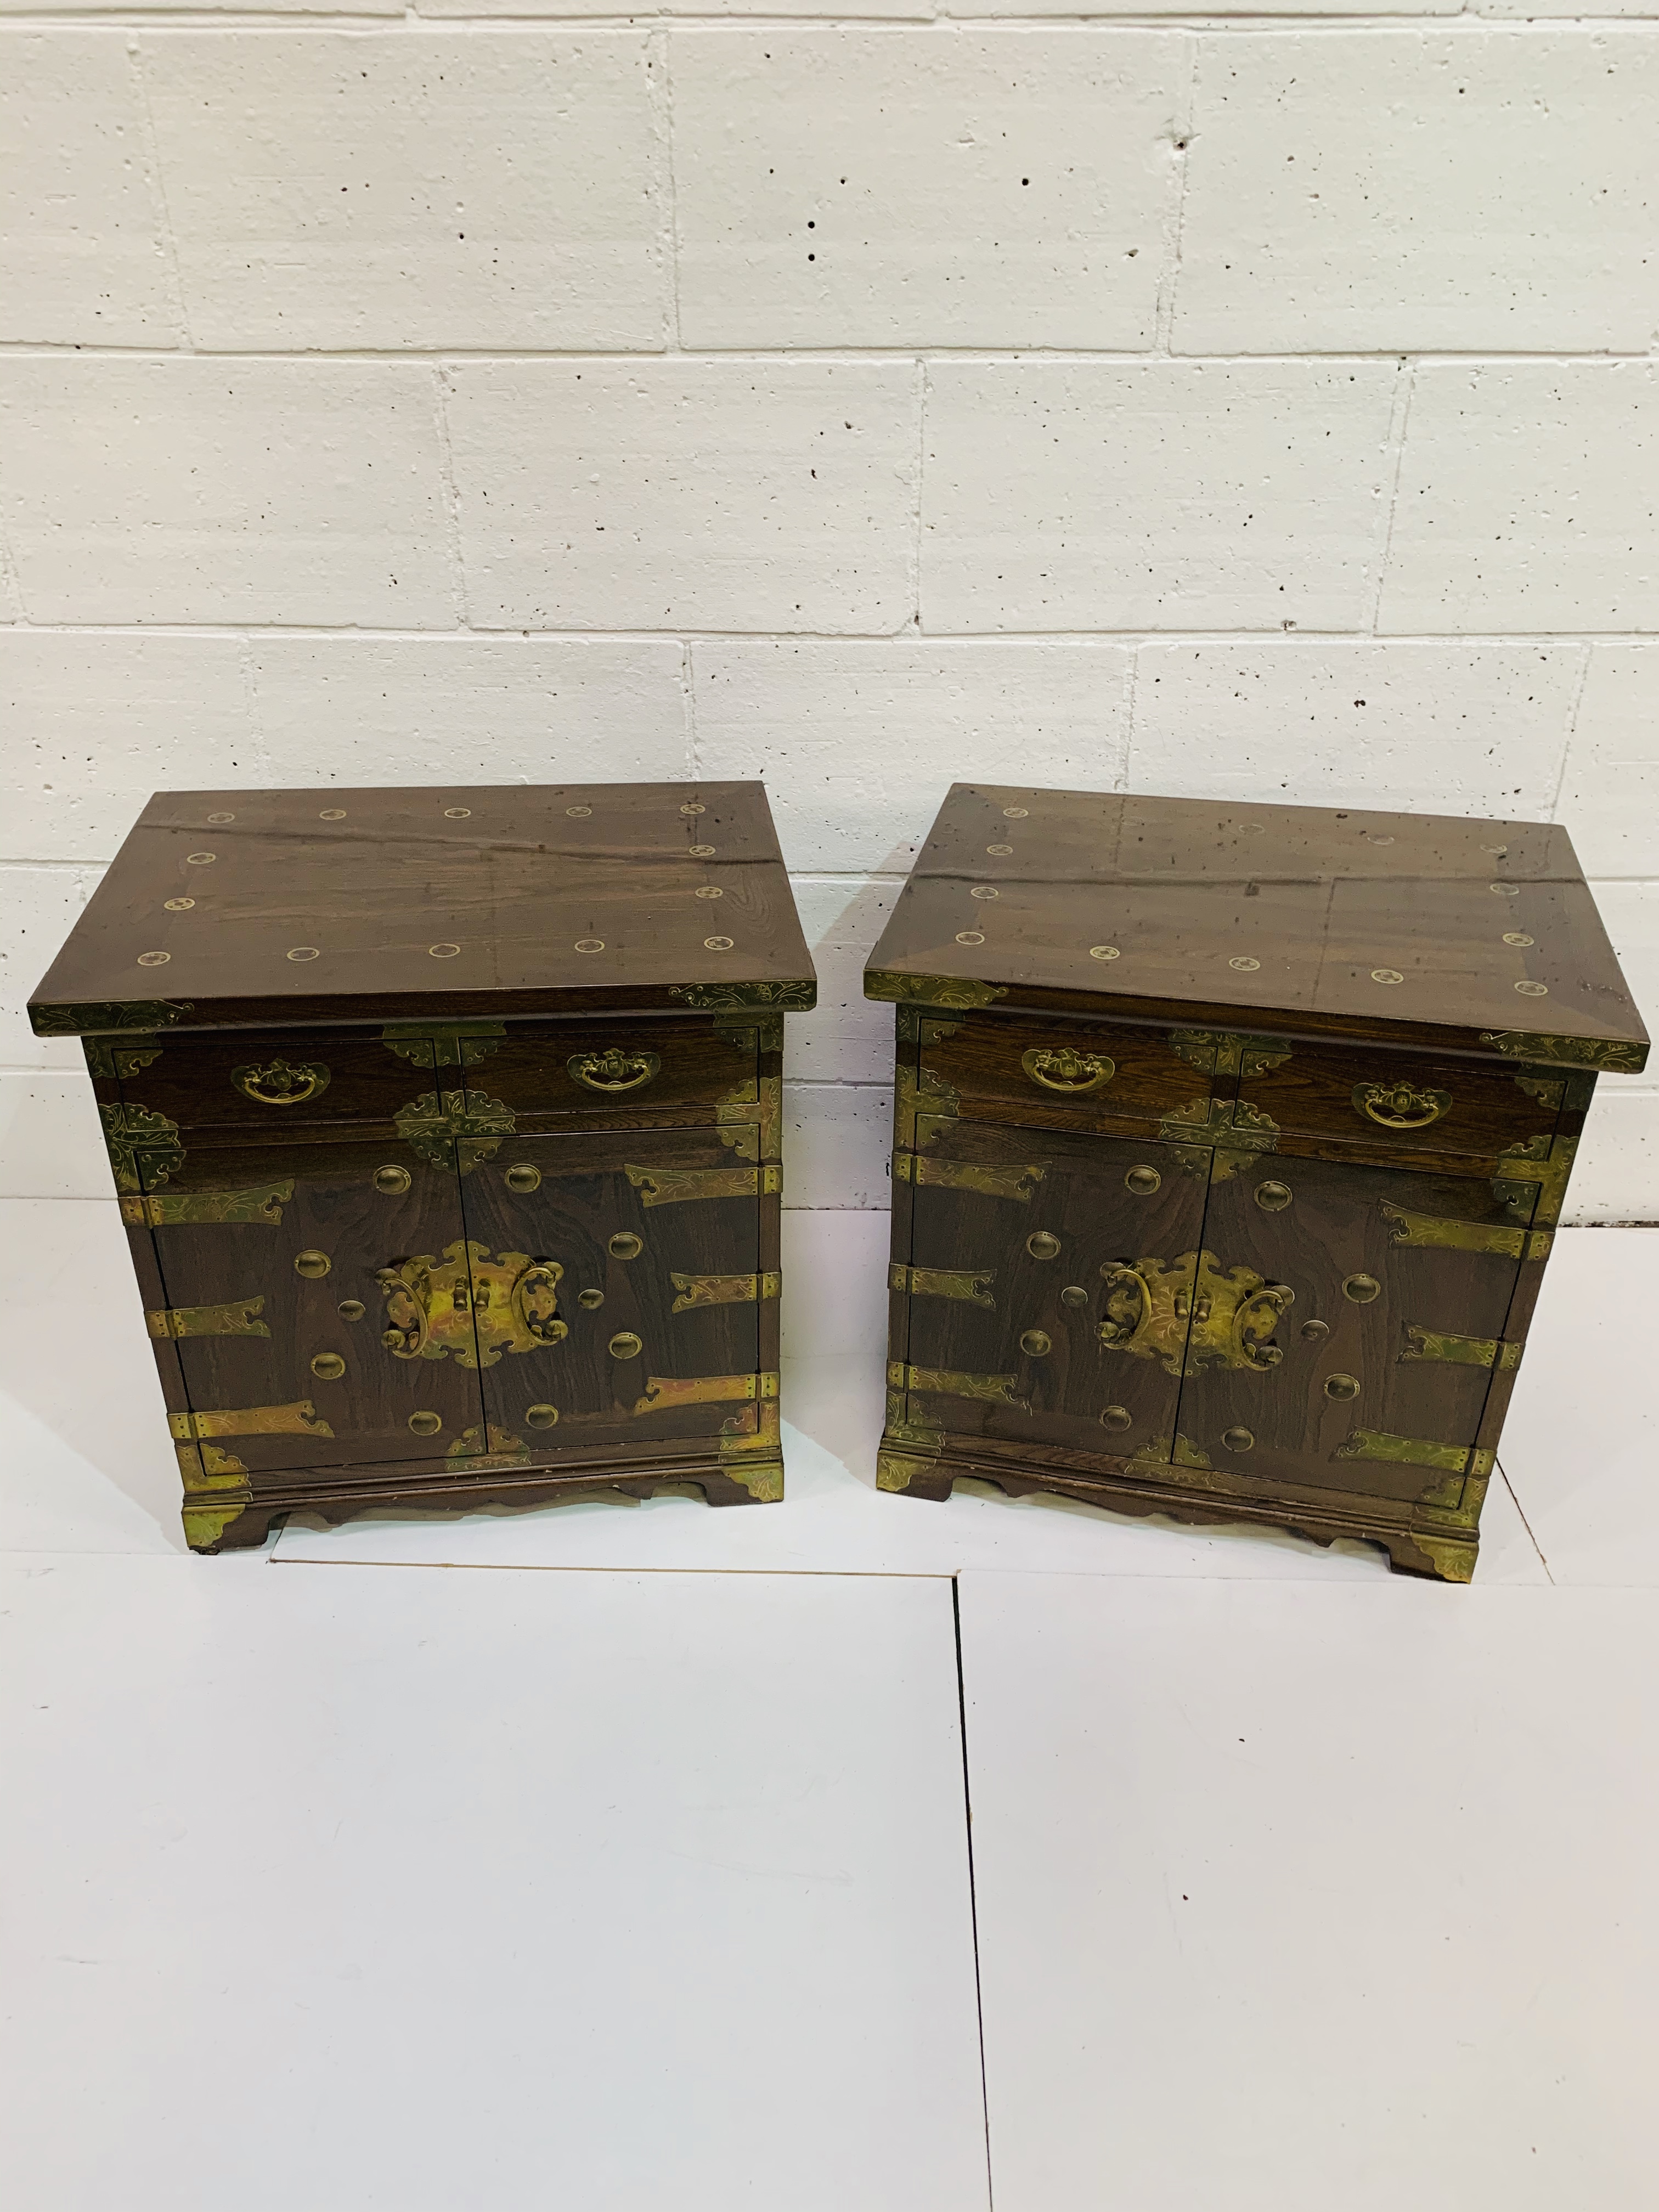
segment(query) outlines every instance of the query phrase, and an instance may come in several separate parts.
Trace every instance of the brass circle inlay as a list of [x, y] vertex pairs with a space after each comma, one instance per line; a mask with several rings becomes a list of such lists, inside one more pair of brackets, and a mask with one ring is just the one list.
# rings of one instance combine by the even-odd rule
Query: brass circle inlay
[[578, 1303], [584, 1310], [595, 1310], [605, 1304], [605, 1293], [598, 1288], [586, 1288], [578, 1294]]
[[1367, 841], [1377, 846], [1391, 846], [1395, 841], [1392, 836], [1380, 835], [1366, 832]]
[[1001, 809], [1005, 818], [1014, 819], [1024, 819], [1029, 817], [1029, 809], [1022, 806], [1007, 806]]
[[1358, 1378], [1346, 1373], [1334, 1372], [1326, 1377], [1323, 1386], [1325, 1395], [1337, 1401], [1351, 1401], [1358, 1395], [1360, 1387]]
[[587, 818], [592, 815], [592, 808], [588, 805], [575, 805], [566, 808], [567, 817], [576, 818]]
[[1058, 1237], [1045, 1231], [1034, 1232], [1026, 1239], [1026, 1249], [1030, 1255], [1040, 1260], [1047, 1261], [1057, 1257], [1062, 1247]]
[[388, 1164], [381, 1167], [374, 1172], [373, 1179], [375, 1188], [384, 1194], [398, 1194], [407, 1191], [410, 1185], [411, 1178], [408, 1170], [400, 1165]]
[[1505, 945], [1514, 947], [1530, 947], [1536, 942], [1532, 935], [1520, 932], [1505, 932], [1502, 940]]
[[1089, 1296], [1087, 1290], [1080, 1285], [1072, 1285], [1065, 1287], [1060, 1293], [1062, 1304], [1069, 1307], [1077, 1308], [1086, 1306]]
[[459, 820], [471, 817], [471, 809], [464, 807], [452, 807], [444, 810], [444, 819]]
[[1519, 896], [1520, 885], [1504, 882], [1495, 882], [1489, 885], [1489, 889], [1493, 894], [1511, 897]]
[[641, 1238], [633, 1232], [624, 1231], [612, 1235], [608, 1243], [608, 1251], [612, 1257], [628, 1261], [637, 1257], [644, 1249]]
[[179, 912], [192, 909], [197, 902], [191, 897], [179, 897], [164, 901], [164, 909], [170, 912]]
[[428, 947], [429, 957], [446, 958], [458, 956], [462, 950], [459, 945], [452, 943], [439, 943]]
[[990, 844], [986, 849], [988, 855], [1000, 857], [1009, 856], [1012, 854], [1014, 848], [1010, 843]]
[[701, 802], [690, 802], [681, 805], [680, 810], [682, 816], [696, 817], [702, 815], [708, 810]]
[[985, 941], [984, 933], [975, 931], [957, 933], [955, 942], [969, 947], [981, 945]]
[[1022, 1334], [1019, 1341], [1022, 1351], [1030, 1357], [1039, 1358], [1046, 1355], [1051, 1350], [1051, 1340], [1047, 1333], [1040, 1329], [1029, 1329]]
[[1162, 1176], [1158, 1170], [1148, 1164], [1142, 1164], [1131, 1168], [1126, 1175], [1124, 1180], [1126, 1188], [1137, 1195], [1151, 1195], [1161, 1187]]
[[1362, 1304], [1372, 1302], [1381, 1294], [1382, 1285], [1376, 1279], [1364, 1273], [1352, 1274], [1345, 1279], [1342, 1286], [1344, 1294], [1351, 1302]]
[[307, 962], [319, 957], [319, 948], [301, 946], [290, 949], [286, 955], [288, 961], [298, 963]]
[[714, 857], [716, 848], [711, 845], [702, 844], [696, 844], [688, 848], [689, 857], [705, 859]]
[[1402, 983], [1404, 979], [1401, 972], [1391, 969], [1379, 968], [1370, 971], [1371, 980], [1380, 984], [1396, 985]]
[[137, 963], [150, 967], [166, 964], [170, 961], [171, 955], [164, 951], [151, 951], [137, 956]]
[[331, 1262], [329, 1254], [316, 1249], [308, 1249], [297, 1253], [293, 1263], [295, 1273], [307, 1279], [319, 1279], [331, 1273]]
[[331, 808], [319, 811], [319, 818], [323, 821], [336, 822], [347, 819], [347, 810], [337, 808]]
[[734, 940], [728, 937], [713, 937], [704, 939], [704, 948], [714, 951], [724, 951], [734, 949]]
[[620, 1360], [630, 1359], [638, 1357], [643, 1348], [642, 1340], [636, 1333], [629, 1331], [622, 1331], [612, 1336], [609, 1341], [608, 1350], [612, 1357]]
[[346, 1371], [346, 1363], [343, 1357], [335, 1352], [323, 1352], [313, 1356], [310, 1363], [311, 1370], [314, 1376], [324, 1380], [337, 1380], [341, 1378]]
[[353, 1322], [363, 1319], [366, 1310], [363, 1303], [356, 1299], [349, 1298], [340, 1302], [336, 1309], [342, 1318]]
[[1304, 1340], [1310, 1342], [1321, 1340], [1330, 1334], [1329, 1325], [1316, 1318], [1311, 1318], [1301, 1324], [1300, 1334]]
[[1267, 1180], [1258, 1185], [1255, 1192], [1255, 1203], [1264, 1210], [1271, 1212], [1283, 1210], [1292, 1202], [1293, 1194], [1289, 1186], [1278, 1180]]
[[551, 1427], [556, 1424], [559, 1417], [557, 1408], [550, 1404], [537, 1403], [526, 1407], [524, 1418], [529, 1425], [538, 1428]]
[[186, 855], [186, 860], [188, 864], [199, 866], [210, 864], [216, 860], [216, 854], [211, 852], [201, 851]]
[[1101, 945], [1089, 948], [1090, 957], [1103, 961], [1115, 959], [1120, 957], [1120, 949], [1113, 945]]
[[969, 896], [977, 900], [994, 900], [1000, 895], [995, 887], [985, 885], [970, 886]]
[[510, 1166], [505, 1170], [503, 1179], [507, 1188], [515, 1193], [526, 1194], [532, 1192], [539, 1187], [542, 1178], [540, 1169], [530, 1163], [519, 1163]]
[[1104, 1408], [1100, 1416], [1101, 1424], [1109, 1430], [1120, 1432], [1127, 1430], [1133, 1425], [1133, 1416], [1128, 1408], [1120, 1404], [1113, 1404]]
[[1243, 971], [1254, 971], [1260, 969], [1261, 962], [1256, 958], [1248, 956], [1236, 956], [1230, 958], [1229, 964], [1232, 969]]
[[1236, 1425], [1224, 1431], [1220, 1440], [1225, 1448], [1233, 1453], [1243, 1453], [1251, 1449], [1255, 1441], [1253, 1431], [1242, 1425]]
[[[412, 1432], [420, 1436], [435, 1435], [441, 1431], [443, 1425], [442, 1418], [433, 1411], [418, 1411], [409, 1415], [407, 1425]], [[398, 1340], [402, 1341], [400, 1333]]]
[[209, 814], [205, 818], [209, 825], [216, 826], [231, 823], [236, 819], [234, 813], [221, 811]]
[[707, 884], [696, 887], [694, 896], [702, 899], [716, 899], [724, 896], [722, 887]]
[[574, 941], [574, 950], [580, 953], [594, 953], [602, 952], [605, 949], [605, 940], [591, 938], [586, 938]]
[[1528, 981], [1519, 981], [1514, 987], [1518, 994], [1530, 997], [1540, 997], [1549, 994], [1547, 986], [1539, 982]]

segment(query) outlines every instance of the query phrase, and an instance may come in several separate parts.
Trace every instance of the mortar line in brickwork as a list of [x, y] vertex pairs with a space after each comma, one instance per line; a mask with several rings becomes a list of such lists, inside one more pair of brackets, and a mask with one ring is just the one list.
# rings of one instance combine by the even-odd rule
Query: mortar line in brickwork
[[194, 347], [172, 216], [140, 42], [135, 32], [127, 33], [125, 46], [134, 102], [140, 122], [145, 186], [159, 238], [169, 301], [184, 350], [193, 353]]
[[1385, 466], [1387, 479], [1384, 509], [1380, 524], [1381, 544], [1377, 553], [1374, 585], [1370, 592], [1370, 608], [1364, 628], [1372, 634], [1376, 633], [1391, 551], [1393, 533], [1412, 396], [1414, 390], [1415, 365], [1413, 361], [1401, 361], [1391, 397], [1390, 416], [1385, 443]]
[[355, 31], [392, 36], [481, 29], [562, 31], [744, 30], [775, 34], [812, 26], [878, 32], [1002, 30], [1015, 33], [1059, 29], [1102, 37], [1160, 32], [1224, 37], [1241, 32], [1280, 33], [1288, 38], [1382, 30], [1412, 36], [1431, 29], [1471, 39], [1625, 32], [1638, 36], [1655, 33], [1655, 19], [1610, 13], [1514, 19], [1432, 12], [1301, 14], [1266, 9], [1238, 13], [981, 15], [927, 14], [860, 16], [828, 11], [787, 15], [643, 12], [422, 14], [411, 9], [396, 15], [310, 9], [300, 15], [278, 11], [91, 9], [6, 16], [5, 29], [29, 33], [94, 29], [166, 35], [214, 29], [226, 33]]
[[1103, 366], [1276, 368], [1401, 361], [1476, 368], [1537, 364], [1561, 368], [1626, 365], [1659, 367], [1659, 351], [1556, 349], [1463, 350], [1404, 346], [1273, 351], [1199, 352], [961, 346], [927, 344], [757, 349], [684, 348], [623, 350], [486, 348], [475, 349], [452, 345], [323, 349], [204, 349], [0, 340], [0, 357], [210, 362], [240, 367], [316, 363], [455, 364], [530, 363], [641, 368], [670, 362], [747, 367], [794, 364], [823, 367], [944, 362], [989, 368], [1037, 363], [1066, 367]]
[[660, 53], [660, 72], [653, 101], [653, 113], [660, 135], [663, 191], [658, 229], [659, 249], [663, 256], [664, 351], [672, 355], [683, 351], [680, 289], [682, 256], [678, 227], [678, 205], [672, 43], [666, 34], [666, 19], [662, 19], [664, 28], [653, 33], [651, 46]]
[[1587, 684], [1592, 656], [1587, 644], [1583, 650], [1581, 665], [1568, 714], [1554, 788], [1550, 806], [1550, 818], [1559, 822], [1560, 818], [1560, 803], [1577, 735], [1579, 714]]
[[1188, 171], [1187, 157], [1195, 100], [1200, 40], [1188, 35], [1184, 41], [1188, 52], [1171, 119], [1173, 173], [1168, 185], [1163, 224], [1163, 248], [1155, 307], [1152, 350], [1155, 356], [1170, 357], [1184, 236], [1184, 219]]
[[459, 625], [464, 632], [470, 631], [470, 599], [459, 511], [459, 497], [448, 416], [449, 391], [446, 367], [441, 360], [434, 368], [433, 400], [435, 428], [438, 441], [445, 526], [445, 544]]
[[0, 623], [0, 635], [81, 637], [354, 639], [367, 642], [489, 643], [547, 641], [614, 645], [669, 644], [687, 637], [726, 643], [845, 646], [923, 642], [942, 649], [1030, 644], [1107, 645], [1124, 650], [1158, 646], [1237, 647], [1259, 641], [1290, 648], [1353, 644], [1383, 649], [1396, 646], [1559, 648], [1579, 647], [1651, 645], [1659, 641], [1659, 630], [1371, 631], [1360, 629], [1284, 629], [1282, 625], [1233, 629], [1041, 629], [915, 631], [908, 623], [896, 631], [692, 629], [688, 624], [664, 630], [534, 628], [520, 624], [447, 629], [169, 621], [115, 623], [33, 622], [25, 619]]

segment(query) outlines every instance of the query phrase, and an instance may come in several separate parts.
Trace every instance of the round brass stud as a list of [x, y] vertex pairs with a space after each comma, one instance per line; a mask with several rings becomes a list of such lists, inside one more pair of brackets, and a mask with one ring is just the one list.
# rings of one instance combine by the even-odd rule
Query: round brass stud
[[362, 1301], [349, 1298], [339, 1303], [336, 1310], [343, 1319], [354, 1322], [364, 1317], [366, 1308]]
[[1255, 1440], [1253, 1432], [1243, 1425], [1236, 1425], [1224, 1431], [1221, 1440], [1225, 1448], [1233, 1453], [1243, 1453], [1252, 1449]]
[[1364, 1273], [1351, 1275], [1346, 1279], [1342, 1285], [1344, 1295], [1352, 1302], [1358, 1304], [1368, 1304], [1375, 1300], [1381, 1293], [1382, 1285], [1375, 1279]]
[[319, 948], [301, 946], [290, 949], [285, 956], [289, 961], [298, 963], [307, 962], [319, 957]]
[[311, 1372], [319, 1378], [325, 1380], [337, 1380], [341, 1378], [346, 1371], [346, 1363], [343, 1357], [335, 1352], [322, 1352], [313, 1357], [310, 1362]]
[[986, 941], [984, 933], [975, 931], [957, 933], [955, 941], [963, 945], [971, 947], [983, 945]]
[[704, 939], [704, 948], [714, 951], [725, 951], [734, 948], [734, 940], [728, 937], [714, 937]]
[[1258, 1185], [1255, 1192], [1255, 1203], [1265, 1211], [1273, 1212], [1282, 1210], [1291, 1204], [1293, 1194], [1289, 1186], [1278, 1180], [1267, 1180]]
[[586, 818], [592, 817], [592, 810], [589, 805], [574, 805], [566, 809], [567, 817], [576, 818]]
[[210, 825], [216, 826], [231, 823], [235, 820], [234, 814], [228, 812], [220, 811], [209, 814], [205, 819]]
[[517, 1194], [525, 1194], [535, 1191], [541, 1184], [542, 1176], [539, 1168], [530, 1163], [518, 1163], [508, 1167], [504, 1172], [503, 1180], [508, 1188]]
[[1115, 959], [1120, 957], [1120, 949], [1113, 945], [1101, 945], [1089, 948], [1091, 957], [1103, 961]]
[[462, 949], [459, 945], [451, 943], [439, 943], [428, 947], [429, 957], [446, 958], [458, 956]]
[[1026, 1249], [1029, 1254], [1035, 1258], [1044, 1261], [1051, 1260], [1059, 1255], [1061, 1247], [1059, 1238], [1047, 1231], [1036, 1231], [1026, 1239]]
[[1029, 809], [1022, 806], [1006, 806], [1001, 810], [1006, 819], [1024, 819], [1029, 817]]
[[1392, 836], [1380, 835], [1366, 832], [1367, 841], [1376, 846], [1385, 847], [1393, 845], [1395, 841]]
[[1397, 985], [1402, 983], [1404, 979], [1401, 972], [1391, 969], [1379, 968], [1370, 971], [1371, 980], [1382, 985]]
[[408, 1190], [410, 1185], [411, 1178], [408, 1170], [400, 1165], [388, 1164], [381, 1167], [374, 1173], [373, 1180], [375, 1188], [385, 1195], [399, 1194]]
[[1151, 1195], [1161, 1187], [1162, 1176], [1158, 1170], [1148, 1164], [1142, 1164], [1131, 1168], [1124, 1176], [1125, 1186], [1133, 1194], [1138, 1195]]
[[1260, 969], [1261, 963], [1258, 959], [1247, 956], [1237, 956], [1230, 958], [1229, 964], [1232, 969], [1243, 971], [1254, 971]]
[[164, 951], [151, 951], [137, 956], [137, 964], [152, 967], [168, 963], [171, 955]]
[[337, 808], [331, 808], [319, 811], [319, 818], [323, 821], [336, 822], [347, 819], [347, 810]]
[[689, 857], [705, 859], [714, 857], [716, 848], [711, 845], [697, 844], [688, 848]]
[[1351, 1401], [1358, 1395], [1360, 1387], [1358, 1378], [1346, 1373], [1334, 1372], [1326, 1377], [1323, 1386], [1324, 1393], [1328, 1397], [1336, 1401]]
[[635, 1233], [624, 1231], [612, 1235], [609, 1240], [607, 1248], [611, 1255], [620, 1260], [629, 1261], [638, 1256], [644, 1248], [642, 1241]]
[[705, 884], [696, 887], [694, 896], [702, 899], [717, 899], [723, 896], [723, 890], [719, 886]]
[[707, 811], [705, 805], [701, 803], [693, 801], [682, 805], [679, 811], [683, 816], [692, 817], [701, 816]]
[[216, 854], [208, 851], [201, 851], [186, 855], [187, 864], [199, 866], [211, 864], [216, 860]]
[[556, 1425], [559, 1418], [557, 1408], [550, 1404], [538, 1403], [526, 1407], [524, 1418], [528, 1425], [536, 1428], [547, 1428]]
[[1549, 994], [1547, 986], [1534, 981], [1521, 981], [1516, 982], [1514, 988], [1518, 994], [1530, 997], [1540, 997]]
[[1051, 1350], [1051, 1338], [1042, 1329], [1030, 1329], [1023, 1333], [1019, 1340], [1021, 1350], [1030, 1357], [1039, 1358], [1046, 1355]]
[[586, 1288], [578, 1294], [578, 1303], [584, 1310], [595, 1310], [605, 1304], [605, 1293], [597, 1288]]
[[1310, 1343], [1321, 1340], [1330, 1334], [1329, 1325], [1316, 1318], [1311, 1318], [1301, 1324], [1300, 1334], [1303, 1339]]
[[1519, 896], [1520, 885], [1504, 882], [1494, 882], [1489, 885], [1489, 890], [1494, 894], [1509, 897]]
[[167, 900], [163, 903], [165, 910], [170, 912], [180, 912], [192, 909], [197, 902], [191, 897], [179, 897]]
[[1065, 1287], [1060, 1293], [1062, 1304], [1072, 1308], [1080, 1308], [1087, 1305], [1089, 1297], [1088, 1291], [1081, 1285], [1072, 1285]]
[[1115, 1403], [1105, 1407], [1100, 1416], [1101, 1424], [1109, 1431], [1121, 1432], [1133, 1425], [1133, 1416], [1128, 1408]]
[[997, 843], [989, 846], [986, 848], [988, 854], [998, 857], [1011, 856], [1014, 849], [1011, 844]]
[[612, 1336], [609, 1342], [608, 1349], [612, 1357], [620, 1360], [631, 1359], [639, 1356], [643, 1348], [642, 1340], [635, 1332], [623, 1331]]
[[431, 1436], [439, 1433], [444, 1425], [441, 1417], [434, 1411], [418, 1411], [409, 1415], [407, 1426], [417, 1436]]
[[1502, 940], [1505, 945], [1514, 947], [1530, 947], [1536, 942], [1532, 935], [1519, 932], [1505, 932]]
[[970, 886], [969, 896], [977, 900], [994, 900], [1000, 895], [995, 887], [985, 885]]
[[605, 951], [605, 941], [592, 938], [586, 938], [574, 941], [574, 950], [580, 953], [598, 953]]
[[471, 808], [460, 807], [452, 807], [444, 810], [444, 818], [453, 820], [470, 818], [471, 812]]
[[295, 1273], [307, 1279], [319, 1279], [330, 1273], [331, 1266], [331, 1255], [317, 1249], [307, 1249], [295, 1255], [293, 1264]]

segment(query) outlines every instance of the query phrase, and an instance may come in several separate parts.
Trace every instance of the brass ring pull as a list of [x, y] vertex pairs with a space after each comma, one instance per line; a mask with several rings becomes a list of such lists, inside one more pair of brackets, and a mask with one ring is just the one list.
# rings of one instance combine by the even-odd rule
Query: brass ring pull
[[653, 1079], [660, 1067], [659, 1056], [651, 1052], [626, 1051], [614, 1046], [604, 1053], [571, 1054], [567, 1063], [568, 1074], [580, 1085], [599, 1092], [612, 1094], [632, 1091]]
[[1139, 1271], [1126, 1264], [1102, 1267], [1105, 1287], [1104, 1316], [1098, 1325], [1097, 1333], [1101, 1341], [1110, 1348], [1127, 1346], [1152, 1318], [1152, 1301], [1150, 1288]]
[[1115, 1073], [1115, 1062], [1109, 1058], [1089, 1053], [1080, 1053], [1069, 1046], [1055, 1048], [1030, 1049], [1022, 1055], [1021, 1066], [1024, 1073], [1042, 1089], [1063, 1094], [1079, 1095], [1097, 1090], [1110, 1080]]
[[556, 1286], [564, 1271], [559, 1262], [544, 1260], [535, 1261], [517, 1278], [511, 1292], [511, 1309], [526, 1334], [541, 1344], [556, 1344], [568, 1335], [567, 1323], [556, 1317], [557, 1302]]
[[1452, 1105], [1452, 1094], [1439, 1089], [1419, 1089], [1403, 1079], [1390, 1084], [1376, 1083], [1358, 1085], [1351, 1096], [1356, 1111], [1378, 1126], [1393, 1130], [1412, 1130], [1427, 1127], [1443, 1115]]
[[291, 1064], [279, 1058], [262, 1065], [252, 1064], [233, 1068], [230, 1079], [234, 1087], [254, 1102], [280, 1107], [301, 1103], [320, 1095], [331, 1080], [330, 1070], [324, 1065], [307, 1063]]

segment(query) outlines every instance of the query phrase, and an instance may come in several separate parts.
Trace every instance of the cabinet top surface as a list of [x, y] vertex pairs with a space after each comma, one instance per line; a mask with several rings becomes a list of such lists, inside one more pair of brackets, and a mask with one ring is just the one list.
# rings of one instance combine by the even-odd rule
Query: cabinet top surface
[[40, 1034], [390, 1018], [453, 1018], [602, 1009], [807, 1008], [815, 1000], [814, 972], [797, 916], [763, 785], [751, 782], [157, 793], [151, 799], [29, 1005]]
[[1565, 830], [1554, 824], [957, 784], [951, 789], [865, 974], [867, 995], [946, 1006], [1033, 1006], [1131, 1019], [1182, 1018], [1316, 1030], [1639, 1072], [1649, 1042]]

